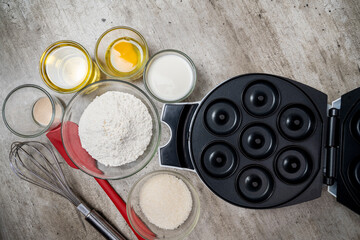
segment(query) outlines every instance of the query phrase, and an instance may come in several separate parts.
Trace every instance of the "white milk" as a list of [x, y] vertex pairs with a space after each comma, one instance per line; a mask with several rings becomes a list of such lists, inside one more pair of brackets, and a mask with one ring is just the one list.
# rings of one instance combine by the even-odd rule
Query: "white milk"
[[153, 94], [160, 99], [167, 101], [173, 101], [178, 100], [184, 97], [191, 91], [195, 77], [190, 62], [184, 57], [175, 53], [167, 53], [158, 57], [154, 58], [147, 72], [147, 83], [150, 90]]

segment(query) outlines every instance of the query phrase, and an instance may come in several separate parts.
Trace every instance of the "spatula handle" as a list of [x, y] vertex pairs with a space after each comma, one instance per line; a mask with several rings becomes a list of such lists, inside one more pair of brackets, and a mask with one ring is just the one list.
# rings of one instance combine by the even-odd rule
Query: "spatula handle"
[[107, 180], [95, 178], [95, 179], [105, 192], [117, 208], [131, 229], [139, 240], [144, 240], [133, 228], [130, 223], [127, 215], [126, 208], [126, 204], [123, 200], [117, 193]]

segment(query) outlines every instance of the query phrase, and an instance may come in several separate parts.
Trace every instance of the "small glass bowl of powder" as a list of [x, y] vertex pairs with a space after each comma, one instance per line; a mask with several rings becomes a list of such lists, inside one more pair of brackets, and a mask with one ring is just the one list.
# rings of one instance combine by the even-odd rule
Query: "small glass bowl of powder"
[[127, 202], [127, 214], [133, 228], [145, 239], [182, 239], [189, 235], [196, 225], [198, 221], [200, 213], [200, 203], [198, 195], [192, 184], [183, 176], [175, 172], [162, 170], [152, 172], [144, 176], [139, 180], [135, 184], [130, 191]]
[[20, 137], [27, 138], [32, 138], [37, 137], [48, 131], [53, 129], [60, 125], [64, 110], [62, 104], [59, 99], [49, 93], [41, 87], [33, 84], [25, 84], [15, 88], [8, 94], [3, 103], [2, 112], [3, 121], [9, 130], [14, 134]]

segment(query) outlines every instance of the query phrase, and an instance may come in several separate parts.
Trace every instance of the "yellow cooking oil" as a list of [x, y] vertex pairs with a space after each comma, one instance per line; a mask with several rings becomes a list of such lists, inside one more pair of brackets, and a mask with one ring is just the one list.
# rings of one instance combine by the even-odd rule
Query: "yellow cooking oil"
[[145, 46], [142, 46], [139, 42], [132, 38], [128, 37], [124, 37], [117, 39], [111, 43], [107, 49], [105, 54], [105, 58], [106, 64], [111, 71], [117, 76], [121, 77], [125, 77], [130, 76], [138, 72], [143, 65], [144, 59]]
[[69, 93], [77, 91], [81, 89], [85, 86], [99, 80], [100, 76], [100, 72], [96, 64], [92, 60], [87, 51], [78, 43], [71, 41], [59, 41], [49, 46], [42, 55], [40, 62], [40, 73], [45, 83], [54, 90], [63, 93]]

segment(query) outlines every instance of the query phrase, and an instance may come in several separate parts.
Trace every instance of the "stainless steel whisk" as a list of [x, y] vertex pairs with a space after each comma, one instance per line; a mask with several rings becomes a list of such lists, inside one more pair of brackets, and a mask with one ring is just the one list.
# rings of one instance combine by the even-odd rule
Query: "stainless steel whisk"
[[67, 199], [76, 206], [77, 209], [85, 216], [86, 220], [98, 230], [105, 238], [113, 240], [125, 240], [126, 238], [112, 226], [94, 210], [91, 210], [83, 203], [79, 199], [73, 192], [69, 186], [54, 151], [44, 143], [32, 141], [26, 142], [14, 142], [11, 146], [11, 150], [9, 155], [10, 165], [15, 174], [22, 179], [43, 188], [62, 196]]

